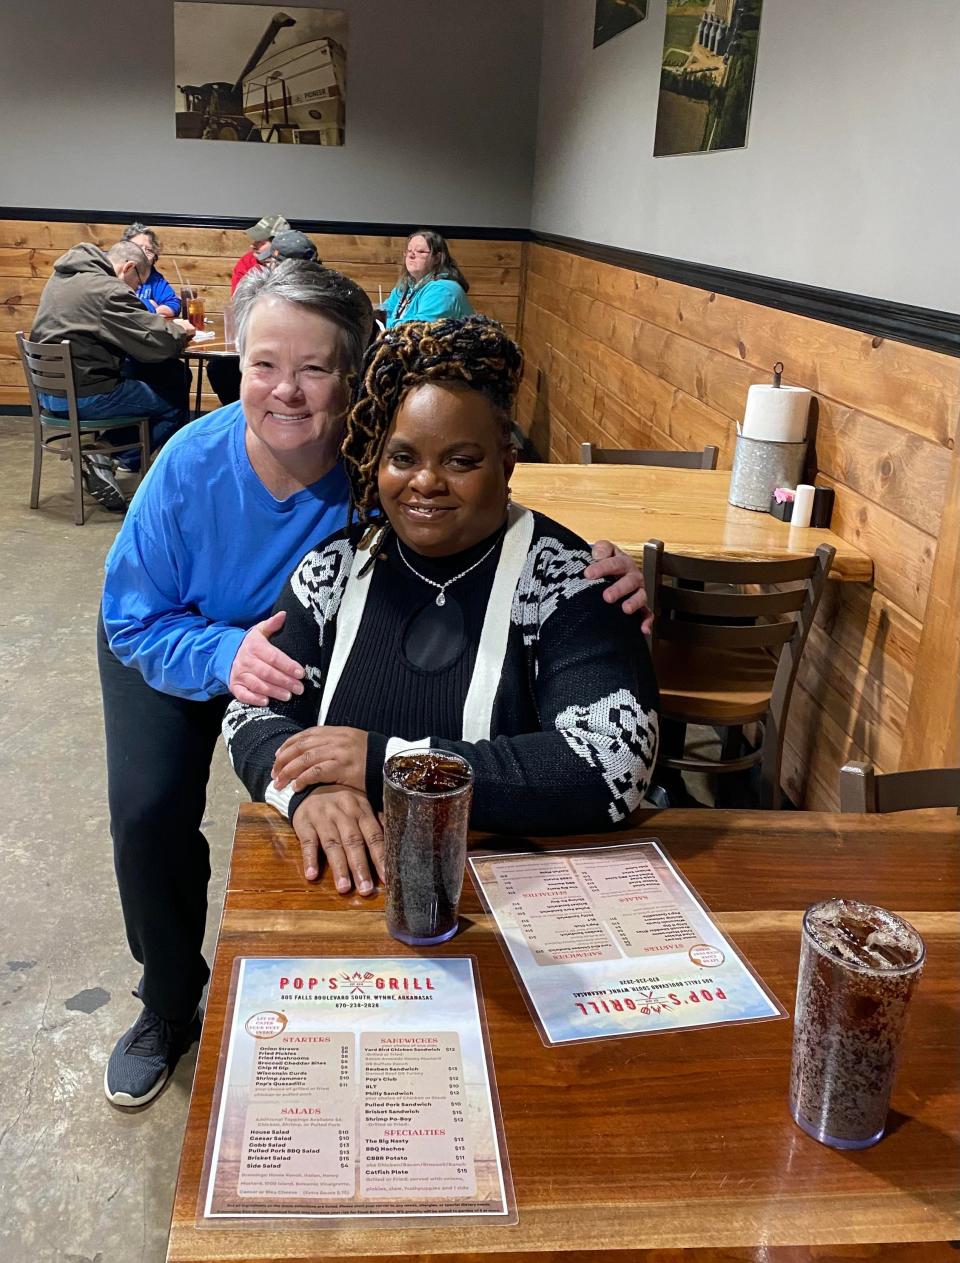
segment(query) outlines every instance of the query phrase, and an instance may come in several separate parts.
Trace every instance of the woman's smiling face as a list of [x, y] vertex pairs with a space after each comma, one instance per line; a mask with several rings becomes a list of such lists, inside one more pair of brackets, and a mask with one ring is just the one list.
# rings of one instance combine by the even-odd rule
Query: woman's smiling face
[[412, 389], [403, 399], [387, 435], [378, 470], [378, 490], [381, 505], [401, 541], [423, 556], [448, 556], [468, 548], [494, 533], [506, 518], [508, 480], [516, 461], [516, 452], [506, 440], [502, 418], [487, 397], [459, 382], [425, 384]]
[[342, 432], [347, 401], [342, 336], [336, 324], [315, 312], [277, 297], [259, 299], [250, 314], [242, 363], [241, 399], [250, 441], [276, 455], [303, 452], [305, 456], [319, 445], [325, 445]]

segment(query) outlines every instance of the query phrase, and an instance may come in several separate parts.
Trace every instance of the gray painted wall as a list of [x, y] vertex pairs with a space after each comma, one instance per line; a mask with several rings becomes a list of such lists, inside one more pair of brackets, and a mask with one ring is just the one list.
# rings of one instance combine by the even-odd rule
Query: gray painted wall
[[712, 154], [652, 158], [666, 0], [650, 0], [648, 19], [595, 50], [591, 47], [594, 0], [548, 0], [545, 11], [539, 126], [532, 226], [543, 231], [950, 311], [960, 310], [960, 237], [956, 228], [960, 188], [957, 129], [960, 112], [960, 4], [953, 0], [765, 0], [748, 148]]
[[[349, 10], [347, 144], [341, 149], [176, 140], [171, 105], [173, 82], [173, 0], [7, 0], [0, 29], [0, 92], [4, 121], [0, 134], [0, 205], [259, 217], [268, 210], [304, 218], [522, 227], [528, 225], [535, 141], [542, 0], [333, 0], [326, 6]], [[299, 0], [294, 7], [324, 7]]]

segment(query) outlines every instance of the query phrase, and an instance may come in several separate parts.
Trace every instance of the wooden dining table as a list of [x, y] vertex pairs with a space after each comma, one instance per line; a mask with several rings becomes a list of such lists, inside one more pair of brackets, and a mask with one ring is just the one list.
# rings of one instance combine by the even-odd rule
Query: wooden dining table
[[730, 470], [694, 470], [622, 465], [573, 465], [520, 462], [510, 478], [514, 500], [551, 517], [591, 542], [601, 538], [613, 540], [625, 552], [639, 561], [646, 540], [662, 539], [668, 550], [714, 559], [779, 559], [812, 554], [821, 543], [837, 549], [829, 577], [850, 582], [869, 582], [874, 574], [870, 556], [829, 529], [796, 529], [766, 513], [739, 508], [728, 503]]
[[203, 1221], [201, 1205], [205, 1147], [216, 1095], [231, 973], [236, 957], [417, 955], [386, 935], [382, 895], [339, 897], [326, 873], [316, 885], [303, 880], [296, 836], [272, 808], [247, 804], [240, 811], [175, 1196], [167, 1258], [169, 1263], [288, 1260], [406, 1260], [435, 1263], [503, 1258], [513, 1263], [642, 1260], [651, 1263], [789, 1263], [884, 1259], [915, 1263], [956, 1263], [960, 1223], [960, 824], [955, 813], [921, 812], [884, 816], [694, 810], [637, 813], [626, 832], [581, 838], [471, 838], [477, 852], [614, 844], [630, 837], [656, 837], [719, 924], [790, 1013], [794, 1005], [802, 909], [837, 893], [884, 905], [906, 915], [926, 939], [927, 960], [908, 1023], [886, 1137], [869, 1150], [841, 1152], [816, 1143], [793, 1123], [787, 1103], [791, 1037], [790, 1020], [711, 1027], [546, 1047], [534, 1027], [494, 929], [468, 879], [461, 907], [462, 929], [452, 941], [422, 953], [472, 957], [477, 961], [519, 1217], [515, 1225], [312, 1228], [241, 1221]]

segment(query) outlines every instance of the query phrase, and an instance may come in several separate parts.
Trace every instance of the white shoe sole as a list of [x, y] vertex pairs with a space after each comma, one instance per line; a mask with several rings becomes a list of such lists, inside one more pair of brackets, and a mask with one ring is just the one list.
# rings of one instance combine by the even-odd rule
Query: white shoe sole
[[104, 1072], [103, 1087], [107, 1099], [112, 1105], [122, 1108], [134, 1108], [145, 1105], [154, 1099], [163, 1088], [170, 1076], [169, 1067], [165, 1068], [154, 1085], [142, 1097], [134, 1097], [124, 1092], [111, 1093], [108, 1082], [108, 1066]]

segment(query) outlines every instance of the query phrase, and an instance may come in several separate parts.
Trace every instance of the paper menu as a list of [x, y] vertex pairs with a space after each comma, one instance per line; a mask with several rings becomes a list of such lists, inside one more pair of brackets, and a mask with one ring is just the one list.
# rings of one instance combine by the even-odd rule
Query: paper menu
[[761, 984], [653, 839], [614, 846], [542, 853], [470, 858], [471, 870], [484, 903], [495, 918], [517, 978], [544, 1042], [548, 1044], [784, 1016], [784, 1010]]
[[231, 1015], [224, 1032], [218, 1105], [212, 1115], [205, 1176], [204, 1217], [212, 1219], [308, 1218], [323, 1227], [359, 1218], [376, 1227], [404, 1218], [489, 1217], [500, 1224], [517, 1221], [472, 959], [361, 958], [292, 959], [248, 958], [236, 962]]

